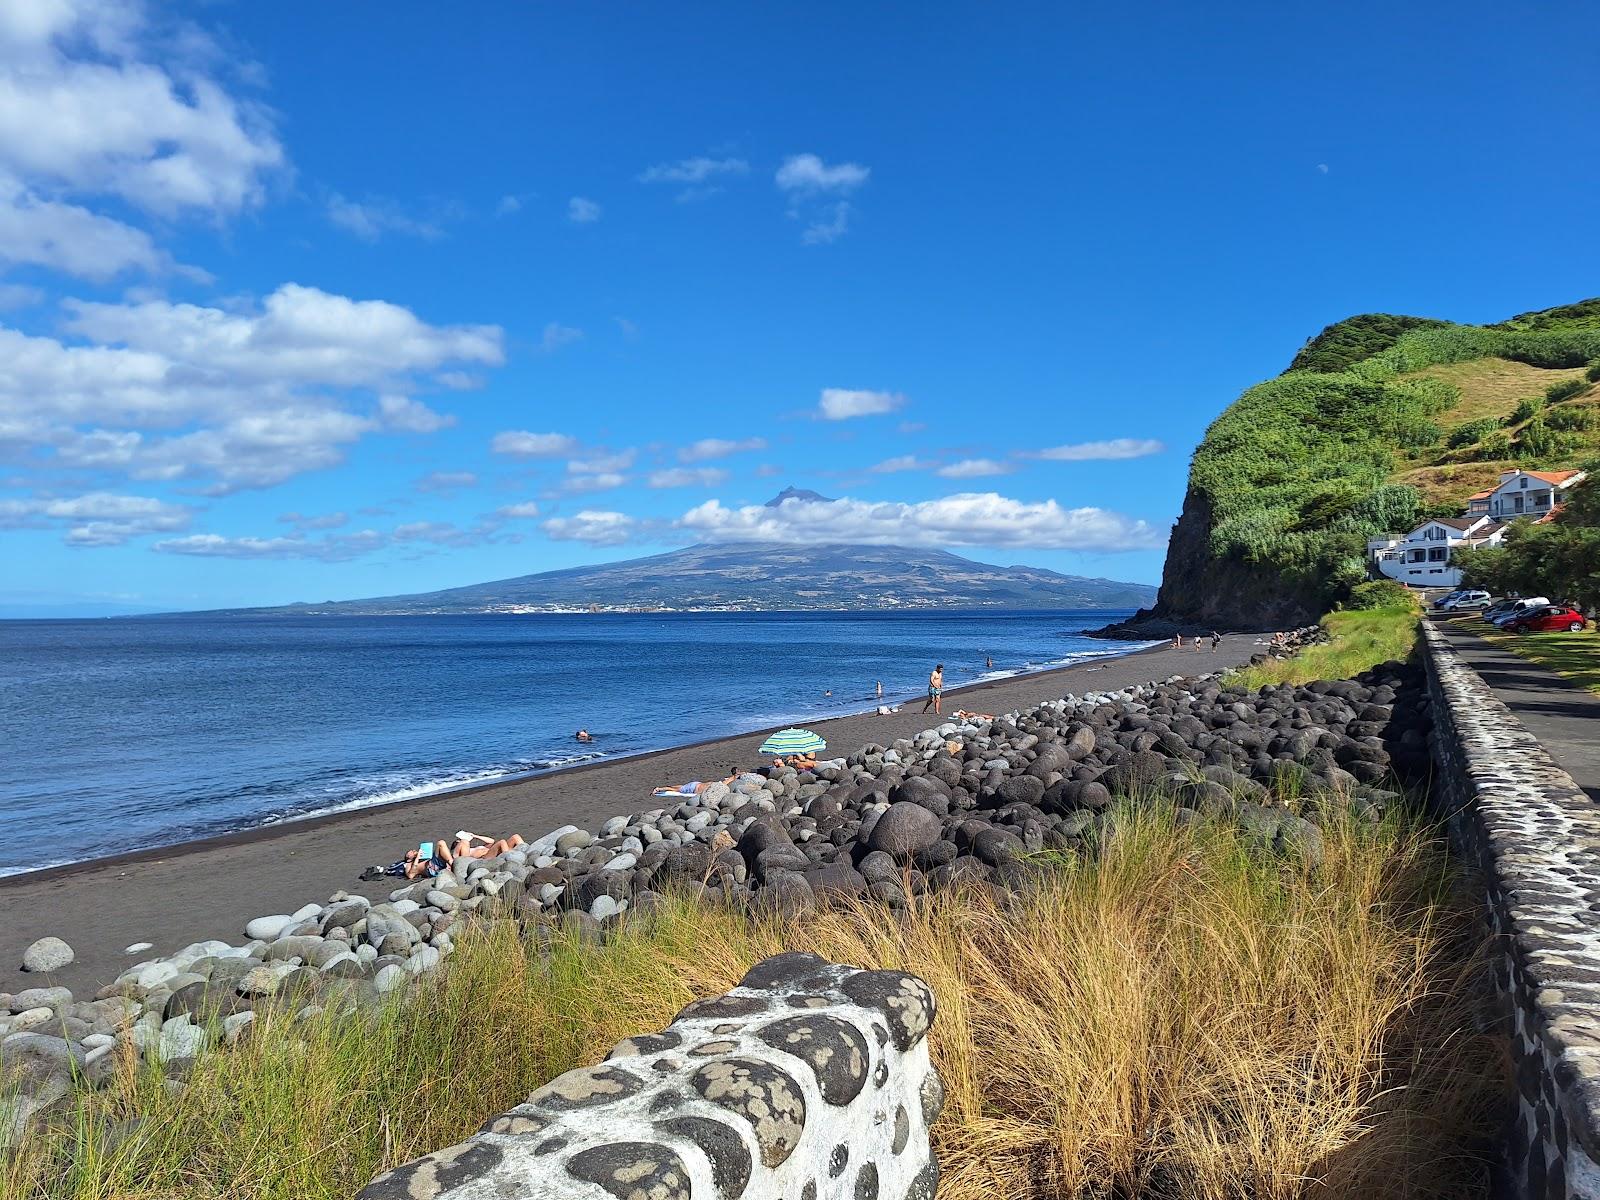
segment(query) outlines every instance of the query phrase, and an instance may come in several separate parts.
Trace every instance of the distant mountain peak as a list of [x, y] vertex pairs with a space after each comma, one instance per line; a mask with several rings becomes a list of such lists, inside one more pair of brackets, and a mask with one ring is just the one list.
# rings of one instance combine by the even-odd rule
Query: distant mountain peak
[[832, 503], [831, 499], [809, 489], [796, 488], [791, 486], [786, 488], [764, 504], [765, 507], [778, 507], [786, 501], [792, 499], [804, 502], [813, 502]]

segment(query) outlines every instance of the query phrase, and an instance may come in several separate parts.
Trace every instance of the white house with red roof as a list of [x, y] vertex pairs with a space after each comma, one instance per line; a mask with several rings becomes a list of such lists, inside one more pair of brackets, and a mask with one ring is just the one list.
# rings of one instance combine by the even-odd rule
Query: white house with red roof
[[1404, 535], [1370, 539], [1368, 545], [1369, 561], [1379, 574], [1414, 587], [1459, 587], [1462, 573], [1452, 562], [1458, 549], [1499, 544], [1509, 523], [1522, 518], [1543, 524], [1560, 511], [1567, 491], [1586, 480], [1585, 471], [1551, 472], [1510, 470], [1501, 473], [1500, 484], [1470, 496], [1463, 517], [1429, 519]]

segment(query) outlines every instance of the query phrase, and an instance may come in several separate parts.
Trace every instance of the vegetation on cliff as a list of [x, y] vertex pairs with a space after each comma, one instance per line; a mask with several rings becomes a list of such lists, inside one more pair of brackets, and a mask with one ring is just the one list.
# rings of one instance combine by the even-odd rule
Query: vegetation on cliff
[[1166, 565], [1157, 615], [1183, 620], [1282, 623], [1306, 620], [1343, 602], [1365, 575], [1365, 542], [1371, 537], [1409, 528], [1426, 515], [1458, 515], [1467, 495], [1492, 483], [1506, 466], [1564, 467], [1600, 448], [1600, 388], [1586, 376], [1600, 357], [1600, 299], [1484, 326], [1449, 325], [1415, 318], [1369, 315], [1331, 326], [1302, 351], [1289, 371], [1249, 389], [1212, 424], [1192, 461], [1189, 491]]

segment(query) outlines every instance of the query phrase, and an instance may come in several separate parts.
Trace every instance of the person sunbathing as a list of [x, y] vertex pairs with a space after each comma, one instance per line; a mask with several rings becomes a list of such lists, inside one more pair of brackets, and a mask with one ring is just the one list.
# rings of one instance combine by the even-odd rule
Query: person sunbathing
[[957, 710], [953, 715], [956, 719], [971, 720], [993, 720], [992, 715], [969, 711], [964, 710]]
[[477, 859], [497, 857], [506, 852], [527, 844], [520, 834], [513, 834], [506, 838], [496, 839], [466, 831], [458, 831], [456, 836], [458, 840], [453, 848], [454, 857]]
[[814, 754], [807, 753], [805, 754], [794, 754], [786, 758], [781, 756], [774, 759], [774, 766], [780, 768], [789, 767], [799, 771], [814, 770], [818, 764]]
[[449, 869], [455, 856], [447, 843], [442, 839], [431, 841], [422, 841], [418, 847], [407, 851], [402, 861], [403, 867], [402, 873], [407, 880], [414, 880], [424, 875], [432, 878]]
[[[652, 794], [656, 797], [692, 797], [703, 793], [711, 787], [715, 781], [690, 781], [680, 785], [666, 785], [654, 788]], [[741, 772], [736, 771], [720, 781], [725, 785], [731, 786]]]

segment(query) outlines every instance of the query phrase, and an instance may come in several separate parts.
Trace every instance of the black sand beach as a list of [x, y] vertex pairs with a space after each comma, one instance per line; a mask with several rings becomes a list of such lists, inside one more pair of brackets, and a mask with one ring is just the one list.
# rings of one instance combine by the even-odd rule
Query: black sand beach
[[[655, 785], [716, 777], [763, 762], [754, 752], [765, 730], [539, 776], [272, 826], [231, 835], [0, 879], [0, 901], [7, 915], [0, 925], [0, 992], [57, 982], [86, 997], [134, 963], [207, 938], [241, 939], [245, 922], [258, 915], [291, 911], [340, 890], [385, 898], [398, 881], [359, 882], [358, 875], [369, 864], [392, 861], [422, 838], [448, 837], [462, 828], [499, 836], [515, 831], [532, 838], [566, 823], [592, 828], [613, 816], [662, 806], [649, 795]], [[1257, 635], [1235, 634], [1214, 654], [1157, 647], [1109, 660], [988, 682], [946, 692], [945, 714], [961, 708], [997, 714], [1077, 692], [1116, 689], [1180, 673], [1201, 673], [1239, 664], [1260, 650]], [[815, 723], [833, 755], [847, 755], [869, 742], [886, 743], [938, 724], [919, 696], [894, 715], [861, 714]], [[62, 937], [76, 950], [76, 962], [48, 978], [20, 972], [22, 951], [46, 934]], [[138, 941], [154, 943], [153, 949], [128, 956], [123, 948]]]

